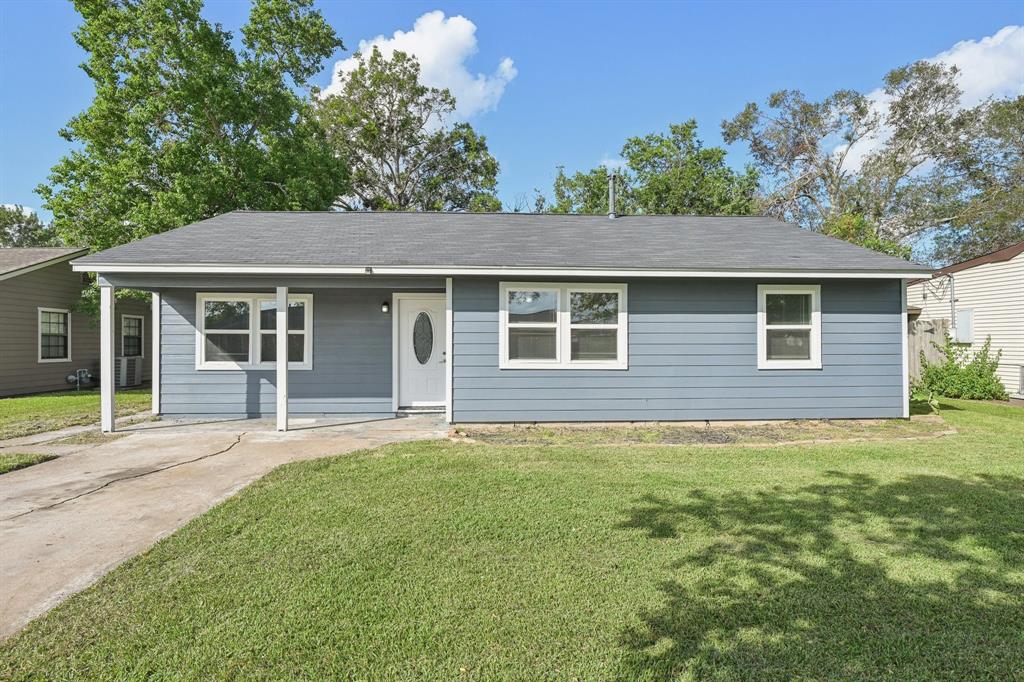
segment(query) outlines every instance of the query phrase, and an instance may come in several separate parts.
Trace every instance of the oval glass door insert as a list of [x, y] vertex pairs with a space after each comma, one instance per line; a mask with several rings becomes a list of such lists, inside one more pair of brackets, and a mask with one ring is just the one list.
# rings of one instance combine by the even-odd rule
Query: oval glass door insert
[[416, 317], [413, 328], [413, 349], [417, 360], [421, 365], [425, 365], [429, 360], [431, 356], [433, 347], [433, 331], [430, 316], [425, 312], [420, 312]]

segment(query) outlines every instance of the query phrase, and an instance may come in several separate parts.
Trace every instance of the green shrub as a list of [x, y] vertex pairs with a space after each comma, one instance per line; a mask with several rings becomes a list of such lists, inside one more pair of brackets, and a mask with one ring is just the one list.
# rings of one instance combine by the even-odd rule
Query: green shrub
[[922, 351], [921, 357], [922, 369], [920, 381], [915, 385], [915, 390], [951, 398], [983, 400], [1008, 400], [1008, 394], [996, 373], [1001, 355], [1001, 350], [992, 355], [990, 349], [991, 338], [987, 338], [982, 348], [972, 355], [966, 347], [955, 343], [948, 335], [943, 345], [933, 344], [942, 354], [942, 359], [934, 364], [927, 361]]

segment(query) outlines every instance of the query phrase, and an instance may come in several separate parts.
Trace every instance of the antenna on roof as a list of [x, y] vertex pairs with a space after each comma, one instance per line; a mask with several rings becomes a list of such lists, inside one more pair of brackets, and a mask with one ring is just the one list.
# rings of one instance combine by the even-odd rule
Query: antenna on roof
[[609, 194], [608, 209], [608, 216], [611, 220], [616, 218], [615, 200], [616, 198], [616, 184], [617, 172], [612, 169], [609, 173], [609, 179], [608, 190]]

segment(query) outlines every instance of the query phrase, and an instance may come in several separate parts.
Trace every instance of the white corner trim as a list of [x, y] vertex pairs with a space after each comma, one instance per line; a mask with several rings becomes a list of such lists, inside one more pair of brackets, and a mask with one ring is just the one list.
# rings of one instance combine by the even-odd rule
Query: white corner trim
[[[820, 370], [822, 366], [821, 339], [822, 334], [821, 309], [821, 285], [799, 284], [759, 284], [757, 288], [757, 370], [781, 370], [804, 369]], [[788, 328], [808, 330], [810, 334], [810, 358], [805, 360], [773, 360], [767, 358], [766, 295], [773, 293], [787, 293], [810, 294], [812, 298], [811, 325], [773, 325], [773, 328], [784, 329]]]
[[908, 322], [907, 309], [908, 305], [907, 282], [900, 282], [901, 296], [901, 336], [902, 358], [902, 380], [903, 402], [903, 418], [910, 418], [910, 396], [909, 373], [909, 351]]
[[[2, 274], [0, 274], [0, 281], [6, 280], [16, 277], [47, 267], [74, 259], [87, 253], [88, 249], [82, 249], [72, 253], [63, 255], [41, 262], [26, 266], [22, 268]], [[80, 271], [75, 269], [72, 263], [73, 271]]]
[[161, 304], [161, 293], [152, 291], [151, 332], [151, 383], [152, 411], [153, 415], [159, 415], [161, 407], [160, 401], [161, 385], [161, 319], [162, 315]]
[[445, 307], [445, 361], [446, 365], [445, 372], [445, 414], [446, 422], [450, 424], [453, 420], [454, 371], [454, 339], [453, 288], [453, 278], [449, 276], [446, 280], [445, 291], [446, 300]]
[[392, 334], [391, 338], [392, 354], [392, 412], [397, 413], [399, 408], [399, 312], [398, 308], [399, 297], [396, 293], [392, 293], [389, 308], [392, 319]]
[[[37, 363], [41, 364], [62, 363], [68, 363], [72, 362], [72, 317], [69, 309], [42, 307], [37, 307]], [[42, 314], [45, 312], [65, 314], [66, 318], [67, 341], [66, 345], [67, 357], [63, 358], [43, 358], [42, 353]]]
[[[499, 370], [627, 370], [629, 354], [628, 343], [628, 287], [627, 283], [520, 282], [500, 281], [499, 286]], [[556, 357], [552, 360], [513, 360], [509, 358], [508, 337], [510, 326], [508, 318], [508, 291], [519, 289], [555, 292], [557, 310], [555, 323], [519, 323], [511, 327], [542, 328], [554, 329], [556, 334]], [[575, 325], [571, 323], [570, 300], [572, 292], [599, 292], [614, 293], [619, 296], [619, 309], [616, 324], [618, 358], [612, 361], [572, 361], [571, 356], [571, 329], [602, 328], [611, 328], [611, 325]]]
[[82, 264], [72, 262], [74, 271], [95, 272], [103, 274], [132, 273], [161, 274], [219, 274], [358, 275], [404, 275], [530, 277], [553, 278], [563, 277], [708, 278], [733, 278], [882, 279], [919, 279], [927, 276], [929, 272], [842, 270], [812, 271], [788, 270], [708, 270], [621, 268], [558, 268], [475, 266], [295, 266], [276, 264], [239, 265], [231, 264], [144, 264], [92, 263]]
[[129, 314], [121, 314], [121, 320], [120, 353], [121, 357], [127, 357], [124, 350], [125, 328], [125, 319], [135, 319], [139, 321], [140, 327], [141, 342], [140, 347], [140, 356], [130, 356], [144, 358], [146, 357], [145, 350], [145, 317], [141, 315]]

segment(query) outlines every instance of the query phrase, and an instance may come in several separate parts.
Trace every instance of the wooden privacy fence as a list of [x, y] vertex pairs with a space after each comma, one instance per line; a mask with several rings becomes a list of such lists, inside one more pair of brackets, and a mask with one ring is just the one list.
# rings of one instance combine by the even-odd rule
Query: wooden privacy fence
[[909, 321], [908, 328], [909, 375], [912, 383], [920, 378], [921, 372], [921, 351], [929, 362], [935, 362], [941, 359], [941, 354], [934, 344], [942, 345], [949, 329], [949, 321], [945, 319], [919, 319]]

